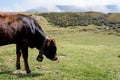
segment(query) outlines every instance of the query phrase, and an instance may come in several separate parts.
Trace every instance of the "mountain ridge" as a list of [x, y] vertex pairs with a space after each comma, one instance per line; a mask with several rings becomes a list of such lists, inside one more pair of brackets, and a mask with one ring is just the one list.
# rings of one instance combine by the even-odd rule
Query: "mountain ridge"
[[39, 7], [28, 10], [25, 12], [70, 12], [68, 11], [75, 12], [79, 12], [84, 11], [78, 7], [71, 5], [55, 5], [54, 7], [56, 8], [50, 9], [46, 7]]
[[[93, 8], [87, 8], [85, 9], [77, 6], [71, 5], [56, 5], [54, 6], [49, 7], [43, 6], [45, 7], [42, 6], [35, 8], [27, 10], [26, 12], [87, 12], [92, 11], [99, 12], [103, 12], [96, 9], [96, 10], [91, 9]], [[107, 7], [108, 12], [106, 11], [105, 13], [109, 13], [114, 12], [114, 13], [118, 11], [118, 8], [114, 5], [105, 5], [106, 9]]]

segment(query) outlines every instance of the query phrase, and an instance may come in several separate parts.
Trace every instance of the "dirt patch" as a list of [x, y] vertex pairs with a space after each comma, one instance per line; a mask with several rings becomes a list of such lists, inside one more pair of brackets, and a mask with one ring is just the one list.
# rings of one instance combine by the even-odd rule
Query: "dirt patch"
[[62, 59], [66, 57], [66, 55], [61, 53], [58, 55], [58, 59]]
[[62, 59], [66, 57], [62, 55], [61, 55], [57, 57], [60, 59]]
[[16, 71], [12, 72], [13, 74], [14, 75], [27, 75], [26, 71]]
[[36, 68], [40, 70], [45, 69], [47, 69], [47, 66], [37, 66]]
[[116, 75], [118, 79], [119, 80], [120, 80], [120, 72], [116, 74]]

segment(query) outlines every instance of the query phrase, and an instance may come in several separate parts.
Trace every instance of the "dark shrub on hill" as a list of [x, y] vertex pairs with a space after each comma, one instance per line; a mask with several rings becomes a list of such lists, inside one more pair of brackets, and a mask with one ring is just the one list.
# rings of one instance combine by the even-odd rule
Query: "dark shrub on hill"
[[55, 25], [56, 26], [62, 27], [77, 26], [87, 26], [92, 24], [95, 25], [100, 26], [105, 25], [110, 27], [110, 29], [113, 29], [117, 31], [120, 31], [120, 13], [111, 13], [107, 14], [96, 12], [65, 12], [61, 13], [54, 12], [50, 13], [45, 13], [37, 14], [37, 15], [45, 17], [50, 23]]

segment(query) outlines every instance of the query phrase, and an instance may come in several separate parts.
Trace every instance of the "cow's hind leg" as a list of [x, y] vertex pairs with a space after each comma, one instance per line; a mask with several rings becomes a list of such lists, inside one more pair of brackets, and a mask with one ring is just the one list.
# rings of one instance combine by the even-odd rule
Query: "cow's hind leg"
[[27, 73], [31, 73], [30, 68], [29, 70], [28, 59], [28, 47], [24, 47], [23, 49], [22, 47], [22, 50], [24, 62], [25, 69]]
[[17, 56], [16, 63], [16, 69], [21, 69], [20, 63], [21, 51], [19, 46], [17, 44], [16, 46], [16, 58]]

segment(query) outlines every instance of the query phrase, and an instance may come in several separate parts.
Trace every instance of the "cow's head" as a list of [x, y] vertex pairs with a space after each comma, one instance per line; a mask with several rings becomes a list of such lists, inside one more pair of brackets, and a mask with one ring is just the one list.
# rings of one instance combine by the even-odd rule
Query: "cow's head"
[[49, 59], [53, 61], [56, 61], [57, 59], [57, 52], [56, 54], [57, 49], [56, 44], [54, 39], [47, 38], [44, 42], [43, 47], [41, 49], [37, 58], [38, 59], [36, 60], [41, 62], [43, 59], [43, 55], [44, 55]]

